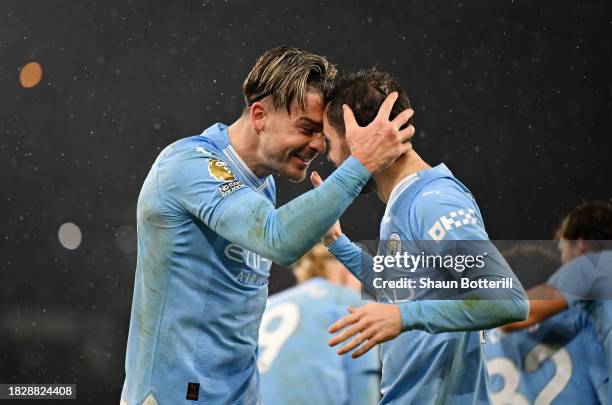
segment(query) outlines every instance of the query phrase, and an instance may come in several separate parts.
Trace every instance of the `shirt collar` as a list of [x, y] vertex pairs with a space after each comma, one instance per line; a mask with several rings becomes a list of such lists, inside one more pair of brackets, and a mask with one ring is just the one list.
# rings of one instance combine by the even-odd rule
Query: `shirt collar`
[[387, 209], [394, 203], [398, 196], [406, 190], [411, 186], [414, 185], [421, 176], [419, 174], [429, 171], [440, 171], [446, 174], [452, 174], [445, 164], [441, 163], [435, 167], [417, 172], [409, 175], [396, 184], [392, 190], [387, 204]]

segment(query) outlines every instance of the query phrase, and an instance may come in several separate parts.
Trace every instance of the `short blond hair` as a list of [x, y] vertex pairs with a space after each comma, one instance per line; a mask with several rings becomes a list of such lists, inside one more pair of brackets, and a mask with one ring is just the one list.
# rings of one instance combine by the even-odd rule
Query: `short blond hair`
[[293, 267], [293, 271], [299, 283], [301, 283], [316, 277], [329, 278], [329, 271], [326, 261], [335, 260], [335, 258], [327, 249], [323, 244], [317, 244], [298, 261]]
[[305, 111], [306, 95], [309, 89], [321, 92], [323, 98], [331, 91], [337, 70], [326, 58], [297, 48], [287, 47], [278, 47], [267, 51], [258, 59], [243, 83], [243, 92], [247, 106], [266, 97], [271, 95], [275, 109], [285, 106], [289, 114], [292, 102], [295, 100], [300, 111]]

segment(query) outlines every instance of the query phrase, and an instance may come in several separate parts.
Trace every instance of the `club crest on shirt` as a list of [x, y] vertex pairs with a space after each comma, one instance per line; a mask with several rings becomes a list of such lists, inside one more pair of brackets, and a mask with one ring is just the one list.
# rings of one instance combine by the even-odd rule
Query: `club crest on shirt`
[[226, 163], [216, 159], [209, 159], [208, 170], [211, 176], [215, 179], [219, 181], [230, 182], [235, 180], [235, 177]]
[[400, 235], [396, 233], [393, 233], [389, 235], [387, 245], [387, 256], [394, 256], [401, 251], [401, 240]]

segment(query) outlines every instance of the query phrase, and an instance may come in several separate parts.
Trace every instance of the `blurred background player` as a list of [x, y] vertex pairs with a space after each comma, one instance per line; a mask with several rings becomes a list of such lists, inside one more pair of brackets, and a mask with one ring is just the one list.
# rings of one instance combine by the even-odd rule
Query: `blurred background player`
[[[494, 405], [543, 403], [556, 405], [573, 404], [597, 404], [606, 403], [607, 369], [602, 347], [597, 337], [597, 333], [581, 305], [576, 305], [526, 329], [513, 333], [506, 333], [499, 328], [489, 331], [485, 347], [488, 371], [490, 375], [491, 399]], [[512, 269], [518, 274], [531, 274], [531, 281], [543, 282], [559, 268], [561, 262], [558, 254], [549, 248], [532, 243], [519, 245], [502, 252]]]
[[[329, 250], [371, 291], [373, 277], [397, 276], [393, 281], [410, 278], [418, 282], [422, 278], [441, 281], [460, 275], [473, 281], [496, 281], [513, 279], [513, 286], [489, 290], [479, 288], [459, 291], [436, 288], [418, 288], [408, 294], [408, 288], [373, 288], [378, 302], [355, 309], [330, 327], [330, 332], [343, 331], [329, 341], [332, 346], [353, 338], [337, 351], [340, 355], [359, 347], [351, 356], [358, 357], [380, 343], [383, 368], [381, 384], [382, 403], [405, 404], [489, 404], [487, 378], [479, 330], [523, 319], [527, 316], [526, 294], [511, 270], [488, 238], [478, 206], [469, 190], [457, 180], [443, 163], [432, 168], [413, 149], [373, 178], [373, 186], [379, 197], [387, 206], [380, 228], [378, 256], [434, 254], [439, 256], [442, 252], [464, 258], [466, 253], [486, 255], [483, 269], [471, 269], [461, 273], [449, 268], [419, 267], [416, 271], [387, 269], [378, 274], [373, 271], [373, 258], [343, 235], [337, 222], [323, 239]], [[329, 145], [329, 157], [337, 167], [348, 157], [350, 152], [344, 135], [353, 124], [342, 119], [340, 105], [347, 104], [352, 108], [357, 122], [363, 125], [376, 117], [378, 107], [390, 91], [397, 91], [400, 95], [392, 116], [410, 105], [404, 89], [386, 73], [371, 69], [345, 76], [334, 89], [326, 108], [324, 119], [324, 132]], [[311, 177], [315, 186], [320, 185], [320, 178], [315, 172]], [[465, 240], [479, 243], [458, 243]]]
[[539, 323], [561, 312], [575, 307], [584, 308], [597, 333], [598, 339], [603, 348], [608, 377], [607, 392], [602, 396], [609, 404], [612, 399], [612, 385], [609, 381], [609, 377], [612, 373], [612, 252], [610, 245], [612, 238], [612, 204], [601, 201], [592, 201], [578, 206], [563, 219], [556, 233], [563, 266], [550, 277], [547, 282], [529, 290], [529, 316], [527, 320], [504, 326], [503, 330], [507, 332], [522, 329]]
[[359, 306], [363, 304], [359, 295], [360, 284], [327, 250], [323, 245], [317, 245], [300, 260], [293, 269], [299, 284], [271, 297], [263, 317], [259, 340], [259, 358], [258, 363], [261, 375], [261, 389], [264, 405], [308, 405], [312, 404], [347, 405], [373, 405], [379, 401], [379, 364], [377, 351], [372, 351], [356, 360], [337, 356], [334, 349], [327, 344], [329, 325], [346, 312], [347, 306]]

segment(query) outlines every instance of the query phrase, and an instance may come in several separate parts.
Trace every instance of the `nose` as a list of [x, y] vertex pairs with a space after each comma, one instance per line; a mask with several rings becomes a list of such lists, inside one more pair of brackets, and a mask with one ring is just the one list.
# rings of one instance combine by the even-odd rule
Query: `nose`
[[317, 154], [321, 154], [325, 153], [326, 148], [325, 139], [323, 135], [324, 134], [318, 134], [314, 136], [313, 137], [309, 143], [309, 147], [317, 152]]

